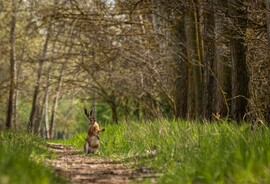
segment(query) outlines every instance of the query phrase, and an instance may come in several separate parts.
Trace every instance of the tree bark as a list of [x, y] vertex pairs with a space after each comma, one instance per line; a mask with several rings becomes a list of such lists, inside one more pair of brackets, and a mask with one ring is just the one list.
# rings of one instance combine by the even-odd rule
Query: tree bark
[[135, 118], [137, 121], [140, 120], [140, 102], [138, 100], [134, 100], [135, 108], [133, 112], [133, 114], [135, 117]]
[[39, 103], [42, 103], [37, 106], [37, 111], [36, 118], [34, 126], [34, 133], [35, 135], [39, 135], [41, 130], [41, 124], [43, 123], [41, 123], [43, 119], [44, 109], [44, 101], [43, 101]]
[[51, 25], [49, 24], [47, 31], [46, 38], [44, 44], [42, 53], [40, 59], [39, 59], [37, 75], [34, 91], [32, 103], [32, 106], [29, 120], [28, 127], [28, 131], [31, 132], [33, 131], [33, 126], [35, 122], [36, 116], [36, 112], [38, 101], [39, 92], [40, 88], [41, 78], [43, 70], [43, 66], [45, 61], [46, 56], [49, 42], [50, 37]]
[[49, 93], [48, 95], [49, 91], [49, 87], [48, 86], [45, 94], [45, 104], [44, 106], [45, 110], [44, 108], [45, 123], [45, 137], [46, 139], [50, 139], [50, 128], [49, 117], [49, 113], [48, 111], [49, 107], [48, 103], [49, 99]]
[[50, 139], [49, 126], [49, 118], [48, 105], [48, 101], [49, 97], [48, 99], [49, 91], [49, 86], [47, 86], [45, 93], [45, 103], [44, 108], [45, 124], [45, 137], [46, 139]]
[[56, 112], [58, 105], [60, 95], [62, 84], [63, 77], [65, 65], [65, 63], [63, 63], [61, 67], [60, 74], [58, 80], [58, 82], [56, 90], [56, 94], [54, 98], [53, 103], [51, 114], [50, 126], [49, 130], [50, 138], [54, 138], [54, 133], [55, 135], [54, 130], [55, 122]]
[[215, 58], [216, 56], [217, 86], [217, 90], [215, 95], [217, 99], [217, 103], [215, 104], [214, 105], [214, 109], [215, 113], [217, 113], [222, 117], [229, 117], [230, 107], [230, 101], [226, 100], [231, 98], [231, 72], [230, 61], [227, 56], [227, 47], [226, 40], [225, 36], [227, 31], [228, 31], [225, 25], [225, 18], [227, 15], [227, 4], [228, 4], [227, 0], [219, 0], [216, 5], [216, 11], [218, 12], [215, 16], [215, 23], [216, 45], [216, 51]]
[[266, 20], [267, 30], [268, 44], [268, 50], [270, 50], [270, 0], [265, 0], [265, 5], [267, 13], [266, 14]]
[[204, 96], [203, 105], [203, 115], [205, 120], [210, 120], [211, 122], [213, 110], [213, 101], [215, 101], [214, 97], [215, 87], [215, 72], [216, 72], [214, 68], [215, 64], [215, 32], [214, 28], [215, 28], [214, 12], [214, 4], [213, 0], [205, 0], [205, 7], [207, 7], [207, 10], [205, 10], [204, 17], [204, 91], [203, 98]]
[[234, 27], [232, 28], [230, 42], [231, 51], [232, 67], [232, 90], [231, 113], [231, 118], [235, 121], [240, 122], [245, 115], [248, 102], [247, 97], [248, 99], [248, 82], [249, 84], [248, 70], [246, 60], [246, 49], [245, 35], [247, 24], [247, 12], [243, 1], [238, 1], [229, 0], [229, 8], [230, 16], [233, 17], [231, 20]]
[[9, 91], [8, 106], [7, 111], [6, 126], [8, 129], [12, 127], [12, 122], [15, 126], [16, 122], [15, 115], [16, 109], [15, 111], [16, 105], [16, 67], [15, 48], [16, 40], [15, 35], [16, 31], [17, 13], [16, 1], [14, 0], [12, 2], [11, 24], [10, 22], [10, 38], [9, 42], [10, 46], [10, 82]]
[[50, 75], [51, 77], [50, 73], [52, 66], [52, 64], [48, 67], [47, 72], [46, 85], [46, 89], [44, 95], [43, 101], [44, 107], [43, 106], [44, 110], [45, 126], [44, 125], [45, 131], [45, 137], [46, 139], [50, 139], [50, 134], [49, 129], [50, 125], [49, 120], [48, 103], [49, 99], [50, 83]]
[[188, 62], [189, 66], [188, 87], [189, 94], [188, 95], [188, 117], [191, 118], [198, 118], [201, 116], [202, 110], [202, 80], [201, 65], [201, 61], [199, 55], [200, 51], [198, 34], [199, 34], [197, 23], [197, 14], [196, 10], [194, 10], [192, 5], [190, 5], [188, 12], [185, 16], [185, 27], [187, 54]]
[[118, 116], [117, 109], [117, 105], [115, 101], [116, 100], [110, 100], [109, 105], [110, 103], [112, 117], [112, 121], [117, 124], [118, 124]]
[[[265, 0], [265, 4], [267, 12], [266, 15], [266, 20], [267, 30], [268, 46], [268, 62], [270, 59], [270, 0]], [[270, 123], [270, 97], [268, 97], [268, 104], [266, 108], [266, 113], [265, 117], [267, 122], [268, 122], [269, 125]], [[270, 77], [270, 67], [268, 67], [268, 80]]]
[[176, 118], [186, 119], [188, 110], [187, 108], [188, 100], [188, 67], [186, 53], [187, 53], [186, 46], [185, 24], [184, 20], [180, 19], [177, 26], [175, 32], [176, 32], [175, 49], [174, 47], [175, 53], [175, 61], [176, 65], [175, 72], [175, 115]]

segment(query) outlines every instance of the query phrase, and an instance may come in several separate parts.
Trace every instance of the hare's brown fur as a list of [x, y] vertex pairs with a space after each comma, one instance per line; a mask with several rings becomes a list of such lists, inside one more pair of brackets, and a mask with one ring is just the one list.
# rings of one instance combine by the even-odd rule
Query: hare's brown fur
[[100, 146], [99, 139], [100, 141], [99, 133], [104, 131], [106, 129], [100, 129], [99, 125], [95, 120], [95, 118], [93, 114], [93, 110], [91, 110], [90, 114], [88, 113], [86, 109], [85, 110], [85, 114], [87, 117], [89, 121], [87, 135], [87, 139], [86, 137], [85, 142], [84, 149], [86, 154], [95, 153], [97, 152]]

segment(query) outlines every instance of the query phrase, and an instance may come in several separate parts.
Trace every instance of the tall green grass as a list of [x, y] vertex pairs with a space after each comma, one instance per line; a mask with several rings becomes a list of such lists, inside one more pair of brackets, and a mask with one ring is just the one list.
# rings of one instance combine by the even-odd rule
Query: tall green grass
[[52, 170], [44, 165], [44, 159], [50, 155], [47, 149], [44, 141], [34, 136], [29, 134], [9, 131], [0, 131], [0, 184], [41, 184], [62, 183], [66, 183], [62, 178], [56, 177]]
[[[136, 164], [142, 164], [158, 169], [156, 170], [164, 175], [159, 179], [160, 183], [270, 183], [270, 131], [266, 128], [259, 128], [252, 132], [247, 125], [237, 126], [239, 125], [220, 123], [204, 124], [179, 121], [170, 121], [165, 120], [145, 123], [136, 123], [132, 122], [118, 125], [106, 125], [106, 131], [100, 135], [102, 143], [99, 155], [113, 158], [134, 160]], [[78, 147], [82, 148], [84, 142], [85, 134], [78, 134], [68, 141]]]

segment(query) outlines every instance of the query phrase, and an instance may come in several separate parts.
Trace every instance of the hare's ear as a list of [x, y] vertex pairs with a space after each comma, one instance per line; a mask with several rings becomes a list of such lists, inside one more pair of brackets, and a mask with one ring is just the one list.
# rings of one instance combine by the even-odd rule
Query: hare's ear
[[[87, 118], [89, 118], [90, 117], [88, 112], [86, 108], [84, 108], [84, 111]], [[92, 112], [92, 111], [91, 110], [91, 112]]]
[[94, 111], [95, 110], [91, 109], [89, 117], [94, 117]]

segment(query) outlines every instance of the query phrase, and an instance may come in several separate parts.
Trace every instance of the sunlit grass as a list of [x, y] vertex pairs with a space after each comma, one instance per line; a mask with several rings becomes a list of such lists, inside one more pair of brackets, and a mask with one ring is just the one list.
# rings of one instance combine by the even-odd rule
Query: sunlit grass
[[25, 133], [16, 132], [8, 131], [0, 131], [0, 184], [25, 184], [23, 183], [31, 184], [43, 184], [60, 183], [64, 183], [64, 180], [59, 178], [55, 176], [51, 168], [44, 166], [44, 159], [50, 155], [46, 147], [46, 143], [41, 139], [29, 134]]
[[[140, 123], [131, 122], [117, 125], [107, 125], [104, 133], [100, 135], [102, 143], [99, 156], [103, 156], [118, 159], [126, 159], [131, 160], [138, 164], [146, 165], [155, 168], [159, 172], [164, 173], [160, 179], [160, 183], [270, 183], [270, 131], [266, 128], [259, 128], [252, 132], [247, 125], [237, 126], [239, 125], [221, 123], [203, 124], [195, 122], [171, 121], [163, 120], [154, 122]], [[82, 149], [84, 141], [85, 134], [78, 134], [67, 142], [74, 145]]]

